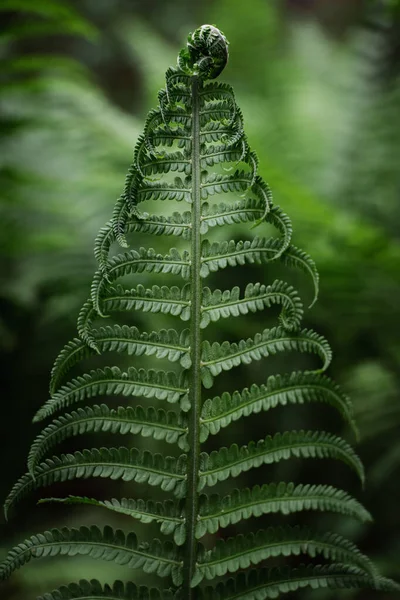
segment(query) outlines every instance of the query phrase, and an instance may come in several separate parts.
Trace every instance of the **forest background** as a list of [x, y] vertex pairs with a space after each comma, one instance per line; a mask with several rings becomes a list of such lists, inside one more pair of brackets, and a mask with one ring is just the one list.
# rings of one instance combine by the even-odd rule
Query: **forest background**
[[[16, 478], [25, 471], [25, 458], [36, 431], [30, 419], [46, 399], [50, 368], [60, 348], [75, 335], [77, 314], [87, 295], [96, 266], [92, 251], [95, 234], [110, 217], [148, 111], [157, 104], [157, 91], [164, 85], [164, 74], [185, 42], [188, 33], [203, 23], [216, 24], [230, 40], [230, 61], [221, 78], [234, 87], [250, 145], [259, 155], [261, 173], [270, 185], [277, 202], [293, 220], [295, 243], [312, 255], [321, 273], [321, 299], [306, 315], [304, 324], [327, 337], [335, 353], [330, 373], [352, 396], [361, 435], [358, 451], [366, 466], [368, 484], [363, 495], [351, 475], [339, 470], [330, 472], [330, 483], [338, 482], [362, 501], [375, 517], [373, 525], [363, 526], [344, 520], [341, 529], [372, 557], [384, 575], [399, 579], [400, 533], [400, 335], [400, 168], [400, 9], [397, 0], [363, 2], [359, 0], [203, 0], [197, 3], [186, 0], [1, 0], [0, 5], [0, 54], [2, 61], [0, 80], [0, 340], [2, 387], [0, 499], [4, 499]], [[5, 600], [22, 600], [81, 577], [111, 580], [123, 573], [83, 558], [48, 560], [24, 567], [5, 588]], [[1, 521], [0, 558], [10, 546], [33, 532], [59, 524], [76, 525], [102, 521], [104, 515], [89, 508], [36, 507], [32, 498], [9, 525]], [[254, 420], [255, 440], [271, 428], [324, 427], [332, 413], [305, 406], [300, 410], [277, 409], [273, 421]], [[324, 467], [300, 467], [280, 464], [280, 479], [324, 481]], [[337, 598], [337, 593], [306, 591], [290, 596], [297, 599]], [[86, 487], [85, 494], [103, 497], [101, 481]], [[373, 599], [378, 593], [343, 593], [343, 598]], [[285, 371], [286, 356], [276, 360], [277, 371]], [[239, 425], [230, 429], [231, 441], [240, 437]], [[329, 527], [329, 516], [317, 517], [323, 527]], [[91, 446], [89, 439], [76, 442], [76, 448]], [[274, 268], [265, 275], [273, 281]], [[235, 321], [220, 326], [234, 328]], [[71, 493], [84, 489], [76, 484]]]

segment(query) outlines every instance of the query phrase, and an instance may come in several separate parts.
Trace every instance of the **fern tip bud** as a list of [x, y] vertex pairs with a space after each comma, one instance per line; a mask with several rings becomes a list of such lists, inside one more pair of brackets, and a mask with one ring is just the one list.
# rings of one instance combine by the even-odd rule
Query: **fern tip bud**
[[225, 36], [215, 25], [204, 24], [188, 36], [187, 48], [180, 51], [178, 58], [178, 67], [183, 71], [191, 75], [196, 75], [203, 79], [213, 79], [219, 76], [225, 67], [228, 61], [228, 42]]

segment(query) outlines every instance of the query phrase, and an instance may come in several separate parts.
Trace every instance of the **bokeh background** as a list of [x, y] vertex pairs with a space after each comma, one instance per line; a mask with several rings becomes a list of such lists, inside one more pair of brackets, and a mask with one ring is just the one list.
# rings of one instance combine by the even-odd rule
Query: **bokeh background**
[[[342, 518], [303, 516], [352, 537], [375, 561], [385, 575], [400, 579], [400, 335], [400, 167], [400, 26], [398, 1], [324, 0], [141, 0], [1, 0], [0, 151], [0, 333], [2, 410], [0, 420], [1, 465], [0, 498], [4, 498], [16, 478], [25, 471], [25, 457], [37, 429], [30, 424], [33, 414], [47, 398], [49, 371], [60, 348], [75, 335], [77, 313], [86, 298], [96, 265], [92, 251], [96, 231], [109, 219], [132, 156], [132, 149], [149, 109], [155, 106], [166, 68], [174, 63], [188, 33], [203, 23], [217, 24], [230, 40], [230, 61], [221, 78], [233, 85], [244, 116], [248, 141], [260, 158], [260, 172], [271, 186], [276, 201], [292, 217], [295, 243], [311, 254], [321, 274], [320, 302], [306, 313], [305, 324], [328, 337], [335, 355], [330, 374], [351, 393], [362, 437], [358, 449], [367, 469], [367, 487], [363, 493], [351, 474], [337, 466], [280, 464], [278, 478], [336, 483], [360, 498], [375, 517], [375, 523], [365, 527]], [[97, 577], [104, 581], [126, 576], [122, 569], [81, 559], [36, 561], [15, 574], [0, 592], [2, 600], [23, 600], [82, 577]], [[126, 528], [127, 523], [100, 510], [46, 506], [38, 508], [30, 497], [8, 525], [1, 521], [0, 559], [8, 547], [30, 534], [53, 526], [108, 522]], [[223, 441], [246, 443], [250, 429], [257, 440], [269, 430], [296, 427], [342, 428], [329, 411], [318, 407], [276, 409], [273, 416], [231, 426]], [[88, 482], [71, 490], [101, 498], [111, 496], [105, 482]], [[246, 324], [221, 323], [221, 337], [242, 337]], [[339, 598], [339, 593], [305, 591], [289, 596], [296, 599]], [[340, 594], [341, 598], [371, 599], [379, 595], [365, 591]], [[290, 370], [285, 357], [275, 361], [276, 370]], [[69, 443], [67, 448], [92, 446], [90, 439]], [[44, 491], [48, 495], [65, 495], [71, 488]], [[256, 470], [247, 476], [249, 486], [259, 481]], [[298, 284], [306, 296], [309, 292], [299, 278]]]

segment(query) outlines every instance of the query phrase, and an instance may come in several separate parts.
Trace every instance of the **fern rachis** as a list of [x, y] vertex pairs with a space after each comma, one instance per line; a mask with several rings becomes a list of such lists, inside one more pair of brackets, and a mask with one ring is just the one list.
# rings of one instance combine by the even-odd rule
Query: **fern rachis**
[[[93, 279], [91, 293], [78, 318], [78, 337], [67, 344], [56, 359], [51, 378], [51, 397], [36, 414], [35, 421], [53, 417], [33, 443], [28, 460], [28, 473], [17, 482], [5, 503], [6, 512], [31, 491], [61, 481], [97, 477], [149, 485], [161, 491], [161, 499], [128, 498], [105, 500], [80, 496], [41, 500], [96, 506], [146, 523], [157, 523], [168, 540], [139, 542], [135, 534], [106, 528], [55, 529], [33, 536], [12, 550], [0, 568], [3, 579], [32, 558], [77, 553], [143, 570], [154, 578], [155, 589], [150, 590], [130, 582], [103, 586], [98, 582], [81, 582], [45, 596], [47, 600], [63, 597], [186, 600], [263, 600], [308, 586], [346, 588], [368, 587], [380, 590], [398, 590], [396, 584], [380, 576], [369, 560], [353, 543], [332, 532], [320, 532], [301, 526], [275, 527], [225, 538], [224, 528], [261, 515], [298, 513], [305, 510], [331, 511], [367, 522], [371, 516], [357, 500], [334, 486], [273, 482], [242, 489], [231, 487], [229, 493], [207, 490], [252, 469], [292, 458], [336, 458], [354, 470], [363, 482], [363, 466], [349, 443], [328, 431], [281, 431], [240, 447], [235, 444], [205, 453], [201, 445], [237, 420], [287, 404], [329, 403], [356, 432], [349, 399], [324, 373], [332, 359], [328, 342], [313, 331], [301, 328], [303, 305], [296, 291], [284, 281], [248, 284], [242, 291], [239, 285], [223, 291], [203, 285], [204, 280], [226, 268], [275, 262], [303, 270], [312, 280], [317, 295], [318, 275], [311, 257], [291, 244], [291, 221], [273, 202], [270, 190], [258, 174], [258, 161], [244, 134], [243, 119], [230, 86], [212, 81], [222, 72], [228, 57], [226, 37], [214, 26], [206, 25], [189, 35], [187, 49], [180, 51], [177, 68], [167, 70], [166, 88], [159, 93], [159, 109], [151, 111], [135, 149], [134, 160], [110, 222], [99, 233], [94, 251], [100, 266]], [[284, 351], [316, 354], [322, 363], [318, 369], [271, 376], [263, 383], [215, 396], [215, 379], [225, 372]], [[76, 453], [46, 458], [55, 445], [73, 436], [102, 432], [161, 440], [178, 451], [172, 456], [131, 447], [85, 449]], [[207, 340], [207, 327], [221, 320], [263, 311], [276, 303], [280, 308], [279, 324], [236, 342]], [[128, 325], [94, 326], [97, 318], [118, 313], [155, 313], [184, 323], [180, 332], [170, 328], [150, 332]], [[259, 226], [266, 222], [278, 229], [279, 237], [212, 243], [205, 236], [217, 228], [237, 224]], [[164, 255], [149, 247], [109, 256], [114, 241], [127, 248], [129, 234], [136, 232], [179, 239], [184, 249], [172, 248]], [[100, 367], [66, 381], [67, 373], [82, 361], [111, 352], [136, 359], [126, 370], [115, 366]], [[261, 565], [270, 558], [298, 556], [323, 559], [327, 564], [269, 569]], [[149, 214], [139, 209], [142, 202], [187, 202], [191, 210], [174, 212], [168, 216]], [[75, 406], [105, 396], [143, 399], [143, 405], [113, 407], [103, 403]], [[162, 276], [162, 285], [127, 287], [119, 281], [126, 276], [144, 274], [149, 281]], [[245, 195], [240, 200], [216, 202], [211, 197], [227, 193]], [[202, 545], [202, 538], [218, 533], [222, 536], [210, 549]], [[139, 357], [151, 357], [153, 369], [138, 367]], [[168, 361], [174, 369], [166, 372], [158, 368], [158, 360]], [[165, 285], [169, 277], [179, 278], [181, 285]], [[232, 168], [221, 173], [217, 168], [226, 163]], [[159, 578], [167, 578], [162, 592]], [[151, 400], [160, 402], [157, 408], [147, 403]]]

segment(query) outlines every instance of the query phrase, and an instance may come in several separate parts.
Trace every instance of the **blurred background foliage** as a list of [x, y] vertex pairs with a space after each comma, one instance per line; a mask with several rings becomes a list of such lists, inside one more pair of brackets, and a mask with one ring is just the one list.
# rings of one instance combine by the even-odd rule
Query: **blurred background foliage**
[[[331, 375], [352, 394], [361, 433], [359, 452], [367, 467], [367, 489], [362, 496], [350, 474], [332, 470], [327, 479], [324, 466], [281, 465], [277, 478], [336, 483], [362, 499], [375, 518], [374, 526], [362, 527], [340, 518], [340, 526], [375, 560], [385, 575], [399, 579], [400, 531], [400, 404], [399, 399], [400, 377], [400, 172], [398, 167], [400, 144], [400, 12], [398, 0], [347, 0], [204, 0], [200, 4], [185, 0], [1, 0], [0, 52], [2, 63], [0, 86], [0, 278], [0, 340], [3, 406], [1, 422], [2, 466], [0, 497], [4, 498], [16, 477], [25, 470], [25, 457], [35, 432], [30, 419], [46, 398], [50, 367], [61, 346], [75, 335], [76, 316], [87, 295], [96, 264], [91, 251], [97, 230], [110, 218], [147, 111], [157, 104], [156, 93], [163, 84], [165, 69], [174, 63], [188, 33], [204, 22], [218, 25], [230, 40], [230, 61], [222, 79], [232, 84], [243, 113], [249, 142], [259, 155], [261, 173], [271, 186], [275, 199], [293, 219], [295, 243], [311, 254], [319, 267], [322, 283], [319, 303], [306, 313], [305, 324], [328, 337], [335, 354]], [[62, 561], [55, 559], [23, 568], [1, 592], [6, 600], [22, 600], [61, 584], [91, 576], [108, 581], [125, 574], [82, 559]], [[31, 498], [11, 524], [2, 526], [0, 553], [30, 533], [60, 524], [79, 525], [111, 518], [91, 509], [36, 508]], [[332, 415], [326, 410], [304, 407], [274, 412], [266, 424], [259, 418], [245, 423], [258, 439], [271, 429], [331, 425]], [[221, 338], [239, 337], [246, 331], [244, 321], [221, 322]], [[223, 441], [247, 442], [242, 423], [231, 428]], [[101, 482], [91, 482], [80, 490], [90, 496], [106, 497]], [[303, 591], [292, 598], [338, 598], [338, 594]], [[286, 356], [273, 362], [275, 370], [290, 371]], [[375, 595], [365, 591], [341, 596], [366, 600]], [[322, 527], [336, 526], [331, 515], [320, 518]], [[91, 446], [90, 439], [78, 441], [76, 448]], [[272, 268], [265, 278], [272, 282], [275, 272]], [[59, 489], [49, 491], [49, 495], [64, 495]], [[114, 525], [127, 526], [115, 516]]]

